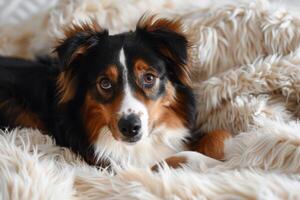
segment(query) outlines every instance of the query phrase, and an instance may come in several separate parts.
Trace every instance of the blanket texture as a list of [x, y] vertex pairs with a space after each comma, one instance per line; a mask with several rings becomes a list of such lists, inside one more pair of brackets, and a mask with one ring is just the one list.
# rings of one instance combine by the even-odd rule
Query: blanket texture
[[105, 169], [101, 170], [86, 164], [69, 150], [55, 145], [55, 141], [37, 130], [19, 129], [10, 132], [4, 130], [0, 136], [0, 199], [150, 199], [300, 199], [300, 125], [298, 121], [300, 114], [300, 13], [287, 11], [265, 1], [253, 1], [248, 3], [216, 5], [196, 1], [122, 0], [107, 1], [93, 0], [62, 0], [56, 5], [56, 9], [50, 10], [36, 17], [36, 22], [21, 26], [4, 27], [1, 32], [0, 50], [1, 54], [30, 58], [39, 53], [47, 53], [53, 44], [53, 39], [62, 37], [61, 27], [86, 19], [90, 16], [96, 17], [100, 24], [115, 33], [133, 29], [138, 18], [148, 9], [171, 18], [180, 18], [184, 22], [186, 34], [193, 43], [189, 56], [193, 71], [193, 81], [199, 108], [197, 123], [199, 130], [206, 132], [218, 129], [230, 131], [235, 137], [227, 141], [225, 147], [225, 161], [213, 165], [205, 158], [194, 165], [175, 170], [166, 166], [157, 173], [153, 173], [150, 169], [143, 169], [130, 166], [121, 168], [114, 166], [116, 173], [112, 173]]

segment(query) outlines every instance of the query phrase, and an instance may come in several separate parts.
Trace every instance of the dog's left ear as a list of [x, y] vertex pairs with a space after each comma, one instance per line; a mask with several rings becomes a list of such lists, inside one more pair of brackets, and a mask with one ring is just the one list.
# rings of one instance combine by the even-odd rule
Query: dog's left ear
[[141, 36], [148, 44], [152, 48], [167, 61], [167, 65], [168, 69], [174, 76], [179, 81], [186, 86], [191, 87], [190, 70], [188, 64], [188, 50], [189, 44], [187, 39], [183, 32], [182, 23], [178, 20], [170, 20], [162, 18], [160, 19], [156, 19], [156, 16], [146, 17], [145, 16], [140, 19], [136, 30], [137, 34]]

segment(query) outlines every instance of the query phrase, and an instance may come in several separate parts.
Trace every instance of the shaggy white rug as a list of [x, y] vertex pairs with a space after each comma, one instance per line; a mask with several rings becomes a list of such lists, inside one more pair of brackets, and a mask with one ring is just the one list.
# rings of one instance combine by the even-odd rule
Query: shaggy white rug
[[132, 0], [125, 1], [117, 0], [111, 1], [89, 0], [80, 1], [72, 0], [63, 0], [57, 5], [57, 9], [44, 13], [34, 25], [19, 27], [7, 27], [2, 31], [0, 50], [2, 54], [13, 55], [30, 58], [38, 52], [47, 52], [53, 37], [61, 37], [60, 27], [88, 16], [96, 16], [100, 24], [116, 32], [132, 29], [140, 15], [147, 9], [163, 12], [163, 16], [180, 17], [184, 21], [186, 32], [194, 43], [190, 52], [195, 88], [200, 109], [197, 122], [200, 130], [207, 131], [224, 128], [237, 136], [227, 142], [225, 151], [226, 161], [213, 166], [205, 157], [195, 165], [176, 170], [165, 168], [155, 174], [148, 169], [142, 169], [129, 166], [122, 169], [115, 166], [116, 174], [112, 174], [105, 170], [99, 170], [86, 164], [68, 150], [57, 146], [51, 138], [40, 134], [37, 130], [23, 129], [0, 133], [0, 199], [150, 199], [300, 199], [300, 125], [298, 121], [300, 114], [300, 13], [286, 11], [264, 1], [255, 1], [243, 4], [217, 5], [205, 5], [205, 10], [200, 2], [191, 9], [183, 9], [183, 4], [190, 8], [187, 2], [172, 0], [165, 1], [153, 0], [138, 1]]

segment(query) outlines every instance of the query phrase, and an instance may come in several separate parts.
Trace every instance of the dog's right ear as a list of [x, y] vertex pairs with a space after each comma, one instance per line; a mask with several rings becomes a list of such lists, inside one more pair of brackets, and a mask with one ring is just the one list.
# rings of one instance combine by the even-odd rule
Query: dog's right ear
[[57, 54], [61, 71], [57, 79], [57, 89], [59, 100], [59, 104], [65, 104], [74, 98], [78, 85], [78, 79], [76, 71], [78, 64], [80, 60], [86, 53], [90, 48], [102, 42], [108, 36], [108, 32], [106, 30], [102, 30], [98, 24], [94, 21], [91, 23], [83, 23], [79, 25], [72, 25], [64, 31], [65, 38], [60, 41], [60, 43], [54, 50]]
[[103, 38], [108, 36], [108, 31], [104, 30], [94, 21], [90, 23], [84, 23], [77, 25], [73, 24], [69, 27], [64, 30], [65, 38], [60, 41], [58, 46], [54, 50], [57, 54], [62, 70], [63, 71], [67, 69], [72, 66], [72, 64], [83, 56], [89, 48], [99, 43]]

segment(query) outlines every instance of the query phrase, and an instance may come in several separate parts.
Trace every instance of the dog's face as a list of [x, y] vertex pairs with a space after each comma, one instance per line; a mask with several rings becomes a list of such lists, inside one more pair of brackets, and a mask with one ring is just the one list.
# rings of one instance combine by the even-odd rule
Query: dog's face
[[58, 80], [58, 84], [60, 95], [60, 105], [72, 105], [74, 109], [80, 110], [83, 124], [86, 130], [89, 139], [92, 143], [98, 138], [102, 128], [108, 127], [114, 139], [128, 143], [135, 143], [145, 137], [149, 136], [154, 128], [163, 126], [169, 128], [191, 128], [194, 120], [194, 101], [190, 85], [189, 70], [186, 64], [188, 43], [185, 37], [180, 31], [180, 23], [161, 19], [156, 20], [152, 17], [140, 21], [135, 32], [131, 32], [110, 36], [106, 31], [102, 30], [94, 24], [90, 25], [74, 26], [66, 31], [66, 37], [56, 49], [60, 60], [64, 66]]

